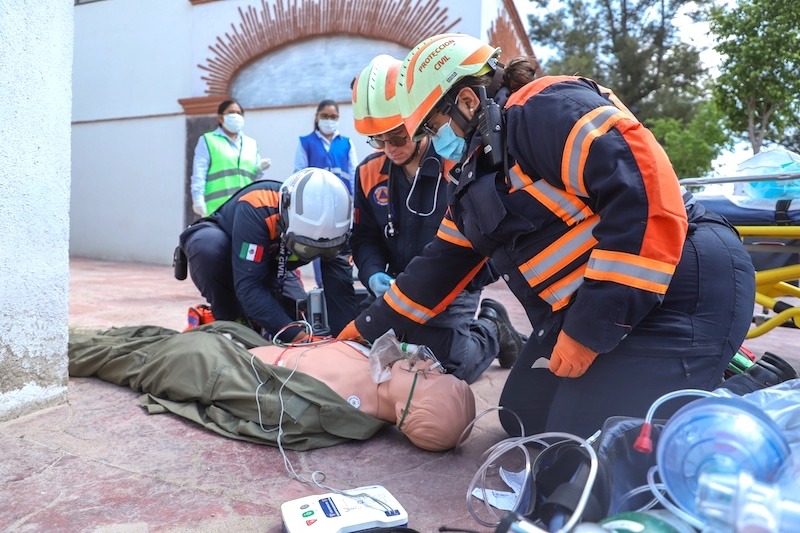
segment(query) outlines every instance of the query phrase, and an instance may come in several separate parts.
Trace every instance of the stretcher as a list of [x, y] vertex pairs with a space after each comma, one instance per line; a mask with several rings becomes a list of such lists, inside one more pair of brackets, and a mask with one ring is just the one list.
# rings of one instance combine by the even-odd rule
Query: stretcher
[[[737, 195], [706, 194], [702, 192], [694, 195], [700, 203], [709, 209], [725, 217], [736, 227], [756, 267], [756, 288], [755, 301], [762, 309], [763, 313], [754, 313], [754, 326], [748, 332], [746, 338], [753, 338], [764, 334], [779, 326], [800, 327], [800, 289], [797, 284], [800, 279], [800, 198], [758, 199]], [[800, 180], [800, 172], [747, 176], [683, 179], [680, 184], [687, 186], [735, 183], [741, 182]]]

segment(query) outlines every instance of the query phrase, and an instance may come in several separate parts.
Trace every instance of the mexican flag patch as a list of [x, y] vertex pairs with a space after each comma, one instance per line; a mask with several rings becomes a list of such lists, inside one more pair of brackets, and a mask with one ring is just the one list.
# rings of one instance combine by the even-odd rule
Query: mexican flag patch
[[244, 260], [256, 262], [261, 262], [263, 256], [264, 248], [265, 247], [252, 243], [243, 242], [239, 257]]

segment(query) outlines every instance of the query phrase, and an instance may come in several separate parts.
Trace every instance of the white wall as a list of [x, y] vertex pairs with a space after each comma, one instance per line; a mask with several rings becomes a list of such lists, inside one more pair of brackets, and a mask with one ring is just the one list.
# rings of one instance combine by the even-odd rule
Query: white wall
[[185, 119], [183, 115], [79, 124], [73, 125], [72, 142], [73, 147], [70, 251], [72, 255], [111, 260], [134, 261], [157, 264], [171, 263], [173, 250], [183, 223], [183, 192], [185, 137]]
[[188, 0], [107, 0], [74, 7], [75, 25], [75, 53], [73, 79], [73, 122], [124, 117], [138, 117], [168, 113], [183, 113], [177, 99], [192, 96], [191, 78], [196, 65], [192, 60], [192, 6]]
[[73, 0], [51, 0], [47, 2], [24, 2], [0, 0], [0, 134], [7, 141], [0, 144], [0, 185], [5, 192], [0, 211], [0, 420], [6, 420], [42, 407], [66, 401], [67, 388], [68, 232], [68, 207], [70, 187], [70, 126]]

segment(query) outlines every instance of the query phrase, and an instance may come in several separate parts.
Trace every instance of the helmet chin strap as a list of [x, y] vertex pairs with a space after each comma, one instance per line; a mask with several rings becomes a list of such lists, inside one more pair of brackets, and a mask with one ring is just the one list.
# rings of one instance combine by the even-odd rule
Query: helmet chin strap
[[408, 159], [401, 163], [400, 164], [399, 166], [404, 167], [410, 163], [416, 158], [419, 153], [420, 149], [421, 141], [416, 141], [415, 145], [415, 149], [414, 151]]
[[471, 138], [477, 127], [478, 119], [478, 109], [470, 120], [459, 108], [455, 100], [446, 96], [449, 105], [446, 113], [464, 134], [464, 138], [468, 140]]

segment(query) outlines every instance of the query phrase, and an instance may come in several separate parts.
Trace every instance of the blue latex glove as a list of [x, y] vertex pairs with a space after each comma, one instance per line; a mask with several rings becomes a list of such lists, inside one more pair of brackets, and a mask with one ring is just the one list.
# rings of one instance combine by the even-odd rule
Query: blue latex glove
[[391, 283], [395, 279], [383, 272], [378, 272], [369, 277], [368, 284], [369, 288], [375, 295], [378, 298], [382, 297], [385, 292], [389, 289]]

